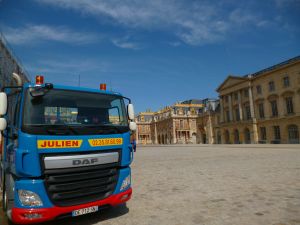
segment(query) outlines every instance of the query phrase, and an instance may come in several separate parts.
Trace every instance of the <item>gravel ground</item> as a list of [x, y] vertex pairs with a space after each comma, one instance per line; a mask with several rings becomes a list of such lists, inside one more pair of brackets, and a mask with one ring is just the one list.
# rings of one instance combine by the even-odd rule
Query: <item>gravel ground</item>
[[90, 225], [94, 224], [109, 225], [241, 225], [300, 225], [300, 145], [275, 145], [262, 145], [252, 146], [248, 145], [224, 146], [217, 145], [213, 146], [186, 146], [165, 146], [139, 147], [135, 155], [135, 160], [132, 166], [133, 197], [127, 204], [108, 210], [71, 219], [66, 219], [48, 223], [45, 225]]

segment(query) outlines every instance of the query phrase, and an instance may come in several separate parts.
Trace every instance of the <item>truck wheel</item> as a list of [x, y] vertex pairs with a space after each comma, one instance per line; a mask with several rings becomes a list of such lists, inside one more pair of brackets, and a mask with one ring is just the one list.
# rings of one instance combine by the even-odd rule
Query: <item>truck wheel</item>
[[3, 181], [2, 196], [2, 209], [6, 214], [7, 206], [7, 200], [8, 202], [7, 197], [5, 184], [5, 180]]
[[14, 225], [14, 224], [7, 216], [8, 199], [7, 195], [5, 181], [3, 184], [2, 199], [2, 209], [6, 217], [7, 223], [9, 225]]

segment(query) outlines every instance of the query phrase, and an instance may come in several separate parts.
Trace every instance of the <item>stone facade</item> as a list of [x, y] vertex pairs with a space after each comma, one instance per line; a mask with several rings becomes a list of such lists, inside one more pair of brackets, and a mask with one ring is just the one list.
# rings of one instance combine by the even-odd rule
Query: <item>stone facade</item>
[[148, 111], [146, 112], [139, 113], [139, 114], [136, 118], [137, 125], [137, 129], [135, 133], [136, 135], [136, 142], [142, 144], [151, 144], [155, 142], [151, 139], [154, 135], [154, 131], [152, 131], [151, 122], [152, 124], [154, 113], [149, 111]]
[[230, 76], [221, 84], [217, 90], [220, 97], [220, 111], [217, 116], [220, 122], [214, 129], [215, 136], [219, 138], [220, 142], [225, 144], [236, 143], [299, 143], [300, 113], [300, 57], [296, 57], [276, 65], [253, 74], [242, 77]]
[[190, 100], [174, 104], [156, 112], [141, 112], [136, 118], [138, 128], [136, 134], [137, 143], [144, 144], [168, 144], [209, 143], [214, 143], [214, 134], [213, 129], [216, 123], [215, 119], [218, 105], [218, 100], [210, 99], [206, 99], [202, 100]]
[[136, 134], [137, 143], [148, 144], [162, 144], [197, 143], [197, 120], [198, 116], [202, 113], [204, 106], [201, 100], [189, 100], [183, 102], [177, 103], [171, 106], [166, 107], [163, 109], [156, 112], [143, 112], [139, 114], [136, 118], [136, 120], [138, 127]]
[[214, 130], [218, 125], [217, 117], [219, 109], [219, 100], [211, 99], [207, 99], [203, 100], [204, 110], [198, 115], [197, 120], [197, 143], [200, 144], [212, 144], [216, 143], [216, 138]]

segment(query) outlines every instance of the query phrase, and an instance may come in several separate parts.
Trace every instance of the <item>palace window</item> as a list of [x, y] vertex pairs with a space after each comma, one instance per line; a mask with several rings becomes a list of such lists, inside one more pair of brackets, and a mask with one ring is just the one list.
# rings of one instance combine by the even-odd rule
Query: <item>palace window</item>
[[292, 97], [288, 97], [284, 100], [286, 100], [286, 104], [287, 114], [293, 114], [294, 113], [293, 106], [293, 101]]
[[260, 118], [264, 118], [265, 117], [264, 112], [264, 104], [263, 103], [259, 103], [258, 105], [259, 111], [259, 116]]
[[180, 129], [183, 129], [183, 127], [184, 123], [183, 125], [183, 120], [180, 120]]
[[266, 140], [266, 127], [260, 127], [260, 139], [262, 140]]
[[296, 125], [289, 125], [288, 127], [288, 131], [289, 143], [299, 143], [299, 135], [298, 126]]
[[240, 115], [239, 108], [237, 108], [235, 109], [236, 121], [240, 121]]
[[283, 78], [283, 86], [285, 87], [289, 87], [290, 85], [289, 77], [287, 76]]
[[275, 100], [271, 100], [273, 101], [270, 101], [272, 113], [273, 118], [274, 117], [278, 116], [278, 114], [277, 101]]
[[275, 91], [275, 85], [274, 81], [270, 81], [269, 84], [269, 90], [270, 92]]
[[234, 93], [234, 99], [237, 100], [238, 100], [238, 93]]
[[257, 94], [262, 94], [262, 90], [261, 85], [257, 85], [256, 88]]
[[244, 92], [244, 97], [249, 97], [249, 93], [248, 89], [245, 89]]
[[245, 106], [246, 118], [248, 120], [252, 119], [251, 118], [251, 111], [250, 106]]
[[274, 132], [274, 139], [276, 140], [280, 140], [281, 138], [280, 131], [280, 127], [278, 126], [273, 126]]
[[229, 110], [226, 110], [226, 116], [227, 122], [230, 122], [230, 114]]
[[230, 97], [226, 96], [225, 97], [225, 102], [228, 103], [228, 98]]

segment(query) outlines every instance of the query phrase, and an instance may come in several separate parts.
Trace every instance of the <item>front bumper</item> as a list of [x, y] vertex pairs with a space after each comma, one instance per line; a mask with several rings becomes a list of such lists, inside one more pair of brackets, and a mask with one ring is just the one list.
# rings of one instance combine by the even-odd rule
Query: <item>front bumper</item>
[[[27, 224], [38, 223], [47, 221], [52, 220], [60, 216], [61, 215], [65, 215], [70, 214], [71, 216], [72, 211], [79, 209], [95, 206], [106, 206], [104, 205], [114, 206], [118, 205], [127, 201], [131, 198], [132, 190], [131, 188], [125, 191], [111, 196], [105, 199], [85, 204], [77, 205], [76, 206], [62, 207], [40, 208], [34, 209], [14, 208], [13, 207], [11, 217], [12, 215], [12, 221], [17, 224]], [[29, 214], [40, 214], [40, 218], [29, 218], [24, 215], [28, 215]]]

